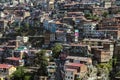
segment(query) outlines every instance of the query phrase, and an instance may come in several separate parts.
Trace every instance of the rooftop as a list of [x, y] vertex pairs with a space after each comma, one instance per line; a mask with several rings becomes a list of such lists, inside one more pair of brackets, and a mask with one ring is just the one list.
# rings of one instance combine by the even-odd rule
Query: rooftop
[[80, 67], [84, 64], [76, 63], [69, 63], [64, 65], [71, 66]]
[[77, 70], [75, 69], [73, 69], [67, 68], [66, 71], [71, 71], [72, 72]]
[[16, 61], [21, 60], [20, 58], [14, 57], [9, 57], [5, 59]]
[[4, 64], [0, 64], [0, 69], [10, 69], [8, 68], [12, 67], [12, 65]]

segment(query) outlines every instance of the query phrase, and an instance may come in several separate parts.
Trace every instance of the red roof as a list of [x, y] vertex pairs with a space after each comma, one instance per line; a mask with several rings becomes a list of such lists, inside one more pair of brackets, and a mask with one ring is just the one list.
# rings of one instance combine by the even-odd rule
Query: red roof
[[0, 51], [4, 51], [4, 49], [2, 48], [0, 48]]
[[66, 71], [71, 71], [72, 72], [77, 70], [75, 69], [73, 69], [67, 68]]
[[76, 63], [69, 63], [65, 65], [71, 66], [80, 67], [84, 64]]
[[3, 68], [8, 69], [11, 67], [12, 67], [12, 65], [4, 64], [0, 64], [0, 69], [5, 69]]
[[13, 57], [9, 57], [5, 59], [17, 61], [22, 59], [14, 57]]

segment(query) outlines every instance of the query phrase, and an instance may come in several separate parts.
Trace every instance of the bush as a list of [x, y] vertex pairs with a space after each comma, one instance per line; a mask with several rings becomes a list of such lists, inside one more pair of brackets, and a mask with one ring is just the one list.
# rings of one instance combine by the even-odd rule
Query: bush
[[31, 80], [31, 76], [30, 75], [26, 75], [25, 77], [24, 75], [24, 80]]

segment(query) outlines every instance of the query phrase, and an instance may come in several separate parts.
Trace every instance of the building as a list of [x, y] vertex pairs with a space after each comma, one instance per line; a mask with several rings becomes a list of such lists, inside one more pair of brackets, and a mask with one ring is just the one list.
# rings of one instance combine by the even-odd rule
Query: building
[[16, 71], [16, 69], [13, 65], [5, 64], [0, 64], [0, 75], [7, 75], [5, 76], [10, 75]]
[[71, 43], [70, 45], [69, 54], [67, 55], [72, 56], [76, 56], [83, 57], [87, 57], [90, 53], [91, 47], [90, 49], [89, 45], [85, 45], [78, 43], [74, 44], [76, 43]]
[[8, 25], [8, 21], [6, 20], [0, 20], [0, 30], [2, 31], [6, 31], [4, 30], [8, 27], [7, 23]]
[[95, 60], [96, 60], [101, 63], [102, 62], [109, 62], [111, 58], [110, 51], [109, 51], [102, 49], [96, 49], [94, 55]]
[[65, 76], [64, 80], [75, 80], [77, 78], [82, 78], [84, 75], [85, 77], [85, 75], [87, 72], [87, 66], [83, 64], [77, 63], [66, 63], [64, 67], [65, 75]]
[[55, 62], [49, 62], [49, 63], [47, 67], [48, 76], [53, 79], [54, 78], [55, 78], [56, 67], [57, 67]]
[[14, 50], [13, 55], [15, 57], [22, 58], [20, 59], [24, 58], [29, 55], [28, 52], [28, 50], [26, 46], [19, 46], [18, 48]]
[[82, 42], [84, 44], [86, 44], [90, 46], [103, 46], [104, 43], [114, 43], [114, 41], [107, 39], [83, 39]]
[[79, 63], [84, 64], [82, 63], [87, 64], [92, 64], [92, 59], [88, 57], [83, 57], [71, 56], [67, 56], [66, 60], [67, 58], [67, 62], [68, 61], [72, 63]]
[[102, 19], [99, 23], [98, 28], [100, 30], [119, 30], [120, 28], [120, 16], [119, 15], [115, 15], [114, 17]]
[[5, 62], [8, 64], [16, 66], [23, 66], [24, 64], [24, 60], [19, 58], [13, 57], [7, 57]]

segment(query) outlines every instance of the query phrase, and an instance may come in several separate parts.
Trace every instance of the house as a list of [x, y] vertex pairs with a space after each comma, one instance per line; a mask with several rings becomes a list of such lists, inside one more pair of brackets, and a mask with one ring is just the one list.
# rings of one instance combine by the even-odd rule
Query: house
[[107, 39], [83, 39], [82, 42], [84, 44], [86, 44], [90, 46], [101, 46], [105, 43], [114, 43], [114, 41]]
[[106, 8], [110, 8], [112, 6], [112, 2], [110, 1], [105, 1], [104, 4], [105, 9]]
[[120, 1], [118, 0], [116, 0], [115, 3], [117, 6], [120, 6]]
[[10, 75], [16, 71], [16, 69], [13, 65], [5, 64], [0, 64], [0, 75], [2, 76], [7, 75], [5, 76]]
[[115, 15], [114, 17], [102, 19], [99, 23], [98, 28], [100, 30], [119, 30], [120, 26], [120, 15]]
[[114, 50], [113, 58], [116, 59], [116, 64], [114, 64], [114, 65], [116, 72], [119, 70], [120, 70], [120, 56], [119, 58], [120, 52], [120, 41], [118, 41], [120, 40], [116, 41], [115, 45]]
[[53, 9], [52, 10], [54, 9], [54, 4], [55, 0], [50, 0], [49, 3], [48, 7], [49, 5], [49, 9]]
[[7, 57], [5, 62], [8, 64], [16, 66], [23, 66], [24, 64], [24, 60], [16, 57]]
[[106, 39], [120, 39], [120, 30], [96, 30], [96, 33], [97, 31], [100, 35], [99, 38], [102, 37], [104, 37]]
[[76, 78], [80, 78], [84, 77], [87, 72], [87, 66], [83, 64], [77, 63], [66, 63], [64, 66], [65, 76], [64, 80], [75, 80]]
[[23, 58], [27, 57], [29, 55], [28, 50], [26, 46], [19, 46], [15, 51], [14, 49], [13, 55], [14, 57], [18, 57], [22, 59]]
[[96, 49], [94, 55], [95, 60], [97, 60], [99, 62], [109, 62], [111, 58], [110, 52], [111, 54], [111, 52], [107, 50], [101, 49]]
[[108, 12], [108, 9], [103, 7], [93, 7], [93, 8], [92, 12], [94, 16], [95, 15], [102, 16], [104, 12]]
[[6, 20], [0, 20], [0, 30], [2, 31], [6, 31], [4, 30], [8, 27], [7, 26], [8, 21]]
[[66, 34], [64, 30], [65, 29], [61, 30], [57, 30], [55, 34], [56, 41], [65, 42], [66, 38]]
[[83, 57], [71, 56], [67, 56], [66, 60], [72, 63], [79, 63], [84, 64], [82, 63], [87, 64], [92, 64], [92, 59], [89, 57]]
[[91, 48], [90, 49], [89, 45], [84, 45], [80, 43], [76, 43], [75, 45], [75, 43], [71, 43], [70, 45], [69, 54], [67, 55], [72, 56], [86, 57], [89, 55]]
[[48, 61], [50, 61], [50, 57], [52, 57], [52, 50], [46, 50], [45, 56], [46, 56]]
[[29, 39], [29, 37], [25, 36], [17, 36], [16, 39], [22, 42], [27, 43]]
[[50, 77], [54, 77], [55, 76], [56, 68], [57, 67], [55, 62], [49, 62], [48, 66], [47, 67], [48, 76]]
[[15, 46], [15, 48], [19, 48], [18, 47], [20, 44], [20, 40], [9, 40], [7, 46]]
[[96, 34], [94, 33], [96, 29], [96, 24], [97, 26], [98, 22], [84, 21], [83, 24], [83, 29], [84, 37], [89, 37], [93, 34]]
[[2, 63], [3, 56], [4, 52], [4, 49], [2, 48], [0, 48], [0, 63]]

